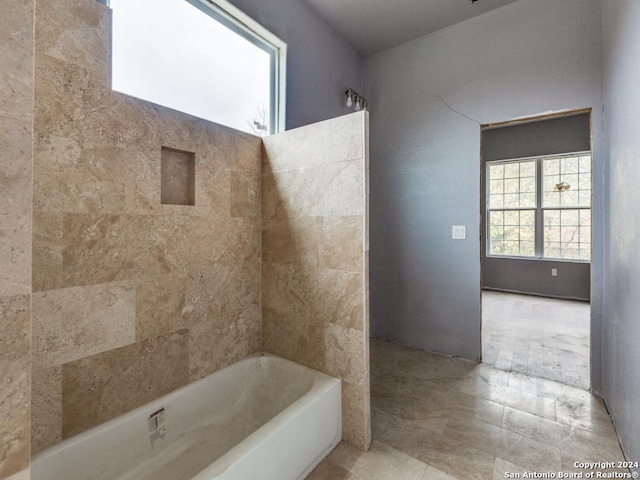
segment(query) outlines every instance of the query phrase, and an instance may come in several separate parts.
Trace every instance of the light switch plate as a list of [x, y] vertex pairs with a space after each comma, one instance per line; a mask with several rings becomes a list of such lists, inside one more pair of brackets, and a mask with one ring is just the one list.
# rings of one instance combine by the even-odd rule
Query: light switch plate
[[457, 240], [465, 240], [466, 238], [466, 226], [464, 225], [453, 225], [452, 228], [452, 239]]

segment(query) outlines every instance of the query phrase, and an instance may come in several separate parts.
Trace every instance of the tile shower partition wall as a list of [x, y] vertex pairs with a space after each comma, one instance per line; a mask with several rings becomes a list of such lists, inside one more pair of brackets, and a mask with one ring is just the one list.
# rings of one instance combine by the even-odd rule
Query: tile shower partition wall
[[[110, 9], [93, 0], [42, 0], [37, 2], [36, 23], [34, 226], [33, 239], [33, 448], [36, 452], [159, 397], [261, 349], [261, 139], [112, 92], [109, 79]], [[192, 205], [161, 204], [161, 155], [163, 146], [167, 152], [182, 152], [195, 164], [195, 196], [190, 192], [164, 192], [171, 203], [196, 203]], [[2, 311], [20, 312], [14, 322], [22, 350], [29, 345], [20, 335], [30, 288], [22, 278], [15, 296]], [[191, 183], [188, 160], [169, 167], [166, 188], [180, 188]], [[9, 465], [22, 466], [26, 458], [18, 444]], [[27, 237], [16, 244], [29, 245]]]
[[265, 154], [263, 161], [263, 315], [264, 345], [266, 350], [341, 379], [343, 388], [343, 440], [367, 450], [370, 442], [368, 335], [368, 153], [367, 149], [368, 113], [360, 112], [264, 138]]
[[31, 267], [32, 172], [33, 156], [33, 122], [34, 4], [33, 0], [7, 0], [2, 2], [0, 18], [0, 479], [25, 480], [29, 478], [30, 394]]

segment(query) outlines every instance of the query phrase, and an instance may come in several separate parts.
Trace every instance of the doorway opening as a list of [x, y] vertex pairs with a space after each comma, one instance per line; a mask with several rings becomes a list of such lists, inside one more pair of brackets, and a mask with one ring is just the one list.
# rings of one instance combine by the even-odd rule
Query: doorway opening
[[590, 338], [592, 169], [590, 111], [585, 110], [551, 117], [534, 118], [512, 123], [483, 126], [481, 157], [481, 216], [482, 354], [483, 362], [500, 369], [554, 381], [585, 389], [590, 389]]

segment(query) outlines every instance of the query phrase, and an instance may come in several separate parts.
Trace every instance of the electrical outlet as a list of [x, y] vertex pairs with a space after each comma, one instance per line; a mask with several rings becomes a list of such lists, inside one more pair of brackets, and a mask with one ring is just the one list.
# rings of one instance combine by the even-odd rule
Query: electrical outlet
[[556, 268], [552, 268], [551, 270], [551, 274], [553, 277], [557, 277], [558, 273], [558, 272]]

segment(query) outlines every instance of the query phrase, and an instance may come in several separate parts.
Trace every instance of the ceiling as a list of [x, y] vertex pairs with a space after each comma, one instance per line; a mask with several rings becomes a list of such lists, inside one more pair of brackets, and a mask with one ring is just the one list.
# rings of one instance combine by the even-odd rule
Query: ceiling
[[361, 55], [365, 57], [426, 35], [518, 0], [480, 0], [473, 4], [470, 0], [306, 0], [317, 12], [341, 34]]

